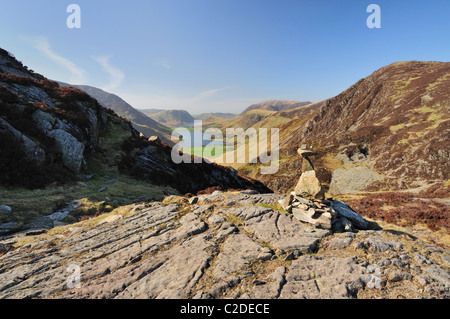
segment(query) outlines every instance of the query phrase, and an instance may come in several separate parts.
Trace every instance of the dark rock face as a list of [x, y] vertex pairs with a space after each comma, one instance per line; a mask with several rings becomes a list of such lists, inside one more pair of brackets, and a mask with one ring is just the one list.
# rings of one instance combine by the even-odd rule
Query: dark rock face
[[[106, 110], [86, 94], [74, 88], [62, 88], [55, 82], [49, 80], [29, 70], [5, 51], [0, 50], [0, 129], [2, 154], [0, 160], [0, 166], [6, 173], [2, 174], [1, 183], [7, 185], [16, 184], [31, 187], [41, 187], [54, 181], [62, 181], [71, 179], [71, 174], [80, 172], [85, 165], [85, 157], [98, 146], [99, 132], [107, 123]], [[26, 175], [30, 180], [24, 181]]]
[[132, 298], [190, 298], [194, 299], [207, 298], [310, 298], [394, 298], [449, 297], [449, 251], [418, 239], [412, 240], [404, 235], [381, 230], [334, 234], [330, 231], [313, 227], [275, 209], [282, 196], [273, 194], [251, 194], [252, 192], [219, 192], [198, 196], [197, 204], [190, 204], [186, 198], [172, 196], [163, 202], [128, 206], [125, 212], [107, 214], [94, 220], [57, 228], [50, 233], [27, 238], [24, 242], [20, 234], [0, 241], [0, 298]]
[[176, 189], [182, 194], [189, 193], [196, 193], [202, 190], [212, 187], [217, 186], [224, 190], [235, 189], [253, 189], [260, 193], [271, 193], [271, 190], [258, 181], [238, 175], [236, 170], [230, 167], [223, 167], [219, 165], [202, 161], [202, 163], [194, 163], [193, 159], [191, 163], [184, 163], [176, 164], [172, 161], [171, 154], [171, 147], [162, 145], [151, 141], [140, 139], [142, 145], [137, 153], [126, 156], [121, 163], [121, 168], [136, 178], [144, 179], [154, 184], [163, 185], [169, 185]]

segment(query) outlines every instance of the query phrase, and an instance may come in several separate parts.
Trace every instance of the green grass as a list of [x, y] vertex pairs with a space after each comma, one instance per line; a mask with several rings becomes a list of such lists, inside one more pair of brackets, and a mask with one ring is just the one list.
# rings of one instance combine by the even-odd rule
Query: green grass
[[[183, 148], [183, 152], [189, 154], [197, 156], [203, 157], [204, 151], [206, 146], [196, 146], [198, 147]], [[221, 147], [220, 146], [216, 146], [212, 152], [213, 157], [217, 157], [222, 155], [227, 152], [227, 146], [225, 145]]]
[[[146, 182], [137, 180], [127, 175], [122, 174], [118, 169], [117, 165], [123, 153], [119, 145], [130, 136], [129, 132], [123, 130], [118, 119], [111, 117], [108, 128], [100, 134], [100, 146], [108, 151], [107, 155], [94, 155], [87, 159], [88, 170], [79, 175], [77, 181], [63, 185], [51, 185], [43, 189], [8, 188], [0, 187], [0, 197], [2, 205], [9, 205], [12, 209], [12, 213], [0, 215], [0, 223], [15, 222], [22, 226], [33, 221], [38, 217], [51, 214], [74, 200], [82, 200], [83, 205], [74, 213], [68, 216], [68, 222], [74, 222], [82, 216], [91, 216], [111, 211], [121, 205], [126, 205], [136, 202], [159, 200], [169, 194], [177, 194], [176, 190], [169, 187], [156, 186]], [[87, 181], [85, 175], [95, 175]], [[97, 191], [103, 187], [107, 188], [102, 192]]]
[[286, 212], [282, 206], [279, 203], [275, 204], [267, 204], [259, 203], [255, 205], [258, 206], [271, 209], [274, 211], [277, 211], [281, 213], [285, 213]]

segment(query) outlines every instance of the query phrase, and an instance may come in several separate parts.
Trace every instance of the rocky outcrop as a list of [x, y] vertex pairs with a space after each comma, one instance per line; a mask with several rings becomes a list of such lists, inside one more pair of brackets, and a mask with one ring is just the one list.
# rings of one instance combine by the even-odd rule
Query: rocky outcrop
[[6, 121], [0, 117], [0, 133], [3, 137], [8, 136], [10, 140], [14, 141], [19, 147], [23, 149], [27, 160], [31, 161], [37, 165], [41, 165], [45, 162], [46, 158], [46, 154], [44, 150], [40, 147], [32, 140], [17, 130]]
[[450, 297], [449, 269], [449, 251], [406, 234], [379, 230], [338, 233], [317, 228], [277, 209], [282, 196], [273, 194], [252, 194], [248, 192], [218, 193], [198, 196], [197, 204], [190, 204], [187, 198], [171, 196], [164, 201], [123, 207], [118, 211], [80, 223], [53, 229], [51, 233], [36, 235], [18, 235], [0, 240], [0, 298], [61, 298], [65, 299], [82, 298], [132, 298], [189, 298], [193, 299], [214, 298], [311, 298], [393, 298]]
[[381, 175], [377, 173], [372, 169], [363, 166], [363, 167], [344, 168], [340, 168], [335, 170], [332, 175], [329, 192], [332, 194], [352, 194], [357, 193], [363, 190], [369, 186], [373, 183], [381, 179]]
[[212, 187], [218, 187], [223, 190], [236, 189], [253, 189], [260, 193], [268, 193], [272, 191], [259, 181], [244, 177], [239, 175], [236, 170], [231, 167], [223, 167], [214, 163], [208, 163], [204, 161], [200, 163], [185, 163], [175, 164], [171, 156], [172, 148], [168, 146], [164, 146], [155, 142], [149, 141], [145, 138], [142, 138], [146, 141], [140, 142], [141, 146], [139, 150], [133, 154], [126, 155], [120, 164], [123, 171], [127, 172], [136, 178], [143, 179], [153, 184], [162, 185], [169, 185], [176, 189], [182, 194], [190, 193], [195, 194], [205, 189]]
[[[50, 175], [54, 165], [60, 163], [71, 172], [79, 173], [85, 164], [86, 149], [90, 152], [98, 145], [100, 130], [105, 127], [107, 121], [106, 110], [86, 94], [73, 88], [62, 88], [55, 82], [49, 80], [40, 75], [30, 71], [10, 55], [2, 50], [0, 53], [1, 57], [0, 88], [0, 133], [5, 144], [1, 148], [17, 148], [9, 154], [18, 158], [9, 158], [9, 160], [18, 162], [25, 169], [31, 166], [30, 171], [43, 175]], [[11, 174], [15, 173], [10, 163], [4, 163], [8, 158], [1, 159], [2, 165], [7, 167]], [[31, 175], [28, 171], [26, 175]]]
[[[58, 150], [62, 157], [64, 165], [72, 171], [76, 173], [80, 172], [84, 159], [84, 155], [85, 145], [68, 132], [71, 130], [80, 130], [75, 127], [51, 115], [40, 110], [38, 110], [33, 113], [32, 117], [39, 129], [40, 129], [48, 136], [54, 139], [57, 145]], [[98, 139], [98, 135], [94, 139]]]

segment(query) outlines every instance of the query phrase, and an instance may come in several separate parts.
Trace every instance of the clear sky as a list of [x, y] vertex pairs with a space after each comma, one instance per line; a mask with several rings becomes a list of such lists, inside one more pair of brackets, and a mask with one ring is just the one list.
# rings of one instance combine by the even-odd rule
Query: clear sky
[[[25, 65], [49, 78], [71, 83], [96, 86], [118, 95], [137, 108], [185, 109], [194, 114], [202, 112], [240, 112], [249, 105], [271, 99], [319, 101], [337, 95], [357, 81], [381, 67], [397, 61], [416, 60], [450, 61], [450, 0], [226, 0], [130, 0], [126, 1], [96, 0], [0, 0], [0, 47], [12, 52]], [[368, 5], [374, 3], [381, 7], [381, 29], [368, 29], [366, 21], [370, 14], [366, 12]], [[65, 11], [70, 3], [78, 4], [81, 9], [81, 28], [68, 29], [66, 22], [70, 14]]]

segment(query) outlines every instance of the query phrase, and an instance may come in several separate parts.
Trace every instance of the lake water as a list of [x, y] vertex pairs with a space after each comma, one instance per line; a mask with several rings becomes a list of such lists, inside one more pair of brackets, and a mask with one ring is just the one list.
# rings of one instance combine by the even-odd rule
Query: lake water
[[[222, 146], [226, 144], [221, 140], [214, 140], [210, 134], [203, 132], [202, 136], [201, 145], [202, 146], [210, 145], [217, 146]], [[183, 136], [183, 141], [179, 142], [180, 146], [185, 147], [190, 147], [201, 146], [199, 145], [195, 145], [196, 140], [195, 142], [196, 135], [200, 135], [200, 132], [193, 134], [195, 133], [191, 130], [189, 136]], [[186, 126], [182, 126], [184, 127], [188, 127], [187, 124]]]

